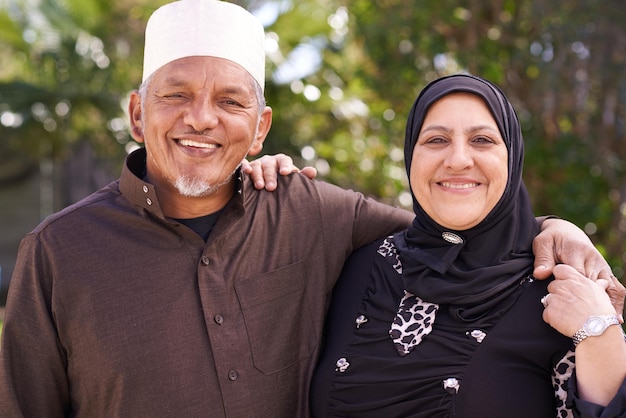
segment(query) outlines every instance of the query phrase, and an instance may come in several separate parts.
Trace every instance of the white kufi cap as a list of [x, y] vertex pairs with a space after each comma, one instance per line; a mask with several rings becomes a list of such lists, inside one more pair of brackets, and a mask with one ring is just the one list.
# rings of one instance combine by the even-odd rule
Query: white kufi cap
[[230, 3], [214, 0], [180, 0], [163, 6], [156, 10], [148, 21], [145, 35], [144, 64], [142, 81], [146, 80], [153, 72], [168, 63], [181, 58], [193, 56], [208, 56], [226, 59], [238, 64], [246, 70], [264, 88], [265, 74], [264, 29], [259, 20], [240, 6]]

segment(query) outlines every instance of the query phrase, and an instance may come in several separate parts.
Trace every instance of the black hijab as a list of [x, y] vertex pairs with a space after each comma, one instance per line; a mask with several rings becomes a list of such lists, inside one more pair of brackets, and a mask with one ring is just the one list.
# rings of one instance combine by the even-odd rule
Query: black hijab
[[508, 149], [508, 180], [502, 197], [483, 221], [468, 230], [460, 231], [451, 231], [439, 225], [427, 215], [413, 194], [413, 205], [416, 216], [410, 229], [396, 235], [395, 240], [402, 264], [405, 289], [428, 302], [440, 304], [450, 304], [458, 319], [473, 320], [484, 315], [514, 292], [515, 285], [531, 273], [533, 264], [532, 241], [539, 231], [522, 178], [523, 156], [523, 139], [518, 119], [513, 107], [499, 88], [488, 81], [469, 75], [453, 75], [433, 81], [420, 93], [409, 114], [405, 139], [405, 161], [407, 173], [410, 177], [413, 150], [428, 110], [437, 101], [450, 93], [463, 92], [474, 94], [483, 99], [495, 120]]

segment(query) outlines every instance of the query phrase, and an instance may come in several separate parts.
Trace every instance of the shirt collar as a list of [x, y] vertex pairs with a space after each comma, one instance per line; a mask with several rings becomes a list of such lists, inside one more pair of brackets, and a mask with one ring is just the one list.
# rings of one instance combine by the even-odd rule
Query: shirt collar
[[143, 180], [146, 168], [146, 153], [145, 148], [140, 148], [127, 156], [122, 172], [120, 180], [120, 191], [124, 197], [134, 204], [139, 206], [161, 218], [165, 218], [159, 203], [154, 185]]
[[[142, 147], [127, 156], [122, 172], [120, 180], [120, 191], [124, 197], [134, 204], [137, 205], [161, 218], [165, 219], [165, 217], [159, 203], [154, 185], [143, 180], [146, 170], [146, 150]], [[244, 175], [239, 168], [235, 174], [236, 180], [235, 193], [227, 207], [233, 205], [243, 209], [244, 189], [244, 184], [249, 182], [244, 182]]]

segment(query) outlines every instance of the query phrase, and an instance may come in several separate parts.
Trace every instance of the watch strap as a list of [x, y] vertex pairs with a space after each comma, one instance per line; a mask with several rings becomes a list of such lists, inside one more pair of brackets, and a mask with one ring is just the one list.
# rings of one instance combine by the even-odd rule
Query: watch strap
[[619, 325], [619, 321], [616, 315], [594, 315], [589, 318], [583, 327], [576, 331], [572, 338], [575, 347], [581, 342], [592, 335], [587, 332], [585, 325], [592, 319], [597, 318], [601, 318], [605, 325], [602, 331], [599, 335], [601, 335], [609, 326], [614, 325]]

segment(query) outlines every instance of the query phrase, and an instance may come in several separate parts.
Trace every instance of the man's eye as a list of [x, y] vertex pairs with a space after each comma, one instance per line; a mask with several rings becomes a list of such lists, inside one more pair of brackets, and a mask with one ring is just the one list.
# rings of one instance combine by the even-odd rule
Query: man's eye
[[227, 99], [223, 102], [227, 105], [232, 106], [236, 106], [241, 107], [241, 105], [238, 101], [230, 99]]

